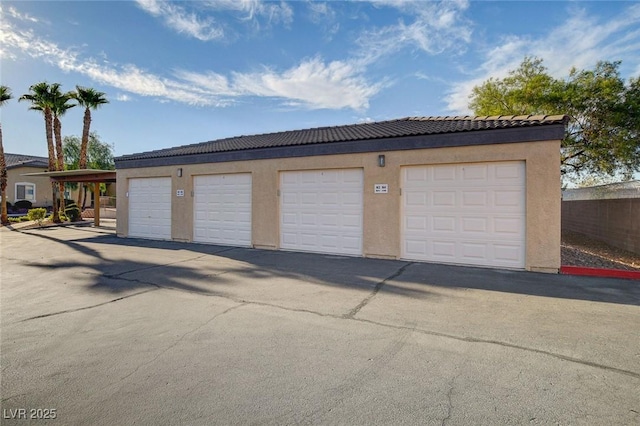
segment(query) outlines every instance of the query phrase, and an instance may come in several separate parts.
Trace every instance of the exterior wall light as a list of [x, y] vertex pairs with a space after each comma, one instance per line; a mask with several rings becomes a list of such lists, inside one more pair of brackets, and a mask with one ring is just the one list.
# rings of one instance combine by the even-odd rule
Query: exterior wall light
[[182, 177], [183, 168], [182, 170], [182, 168], [178, 168], [177, 171], [177, 175], [178, 177]]
[[379, 155], [378, 158], [378, 166], [381, 167], [385, 167], [385, 155]]

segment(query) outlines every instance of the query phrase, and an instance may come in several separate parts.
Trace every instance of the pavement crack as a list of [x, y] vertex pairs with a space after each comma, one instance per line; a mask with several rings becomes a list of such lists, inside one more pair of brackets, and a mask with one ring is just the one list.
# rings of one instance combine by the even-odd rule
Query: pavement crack
[[452, 399], [452, 392], [453, 394], [455, 380], [457, 379], [457, 376], [451, 379], [449, 389], [446, 395], [447, 399], [447, 411], [446, 415], [442, 420], [442, 421], [441, 425], [444, 426], [451, 417], [452, 412], [453, 408]]
[[349, 312], [342, 317], [348, 319], [353, 319], [357, 313], [369, 303], [377, 294], [386, 283], [391, 280], [396, 278], [402, 274], [406, 268], [415, 263], [413, 262], [403, 264], [399, 269], [389, 276], [376, 284], [372, 292], [366, 297], [355, 307]]
[[163, 350], [157, 354], [150, 360], [139, 365], [132, 371], [121, 378], [120, 377], [120, 381], [123, 381], [134, 374], [142, 368], [149, 365], [154, 363], [157, 360], [163, 355], [175, 347], [184, 340], [187, 336], [192, 334], [196, 332], [210, 323], [214, 320], [234, 310], [246, 305], [246, 303], [242, 303], [235, 306], [233, 306], [213, 316], [203, 323], [181, 335], [181, 336], [170, 345]]
[[[479, 343], [490, 344], [535, 353], [552, 357], [562, 360], [629, 376], [640, 380], [640, 373], [609, 366], [543, 350], [489, 339], [483, 339], [471, 337], [461, 336], [407, 326], [397, 325], [385, 323], [359, 318], [355, 318], [350, 315], [341, 315], [325, 313], [304, 309], [288, 307], [274, 304], [235, 298], [229, 296], [217, 295], [212, 295], [212, 297], [220, 297], [238, 303], [275, 308], [291, 312], [305, 313], [321, 317], [327, 317], [342, 320], [351, 320], [399, 330], [410, 330], [425, 335], [435, 336], [470, 343]], [[400, 275], [404, 269], [414, 263], [408, 263], [391, 276], [378, 284], [381, 288], [383, 283]], [[161, 287], [165, 289], [184, 292], [185, 290], [172, 287]], [[356, 312], [367, 304], [362, 302], [357, 306], [361, 307], [350, 312]], [[365, 301], [370, 300], [375, 294], [372, 293]]]
[[123, 300], [132, 297], [144, 294], [153, 291], [160, 289], [161, 288], [156, 286], [156, 288], [154, 288], [131, 294], [97, 304], [71, 309], [44, 314], [23, 319], [17, 322], [24, 322], [32, 320], [45, 318], [64, 314], [68, 313], [72, 313], [95, 308]]
[[9, 396], [10, 397], [3, 398], [0, 400], [1, 402], [5, 402], [11, 400], [11, 399], [16, 398], [21, 396], [25, 396], [28, 394], [24, 393], [20, 393], [22, 394], [17, 394]]
[[556, 358], [562, 360], [625, 375], [640, 379], [640, 373], [609, 366], [544, 350], [499, 341], [490, 339], [483, 339], [471, 337], [460, 336], [417, 328], [388, 324], [370, 320], [353, 318], [353, 320], [380, 326], [394, 328], [400, 330], [409, 329], [421, 334], [442, 337], [469, 343], [479, 343], [496, 345], [508, 348], [526, 351]]

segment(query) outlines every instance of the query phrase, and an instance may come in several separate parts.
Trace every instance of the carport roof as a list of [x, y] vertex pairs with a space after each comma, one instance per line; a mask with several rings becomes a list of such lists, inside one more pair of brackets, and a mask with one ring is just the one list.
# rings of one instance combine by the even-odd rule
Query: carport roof
[[32, 176], [49, 177], [52, 181], [61, 182], [82, 182], [86, 183], [95, 182], [103, 183], [108, 182], [116, 182], [116, 172], [112, 170], [84, 169], [78, 169], [76, 170], [54, 171], [22, 174], [22, 176]]
[[[536, 140], [563, 139], [568, 116], [560, 115], [510, 115], [497, 116], [416, 117], [329, 127], [323, 127], [245, 136], [241, 136], [121, 156], [115, 159], [117, 168], [126, 168], [150, 166], [257, 159], [262, 158], [278, 158], [284, 156], [326, 155], [350, 152], [364, 152], [431, 147], [513, 142]], [[444, 140], [431, 138], [431, 142], [426, 144], [415, 143], [405, 146], [408, 138], [486, 131], [540, 129], [542, 126], [552, 132], [520, 132], [518, 137], [502, 138], [481, 138], [474, 141], [448, 143]], [[280, 155], [272, 149], [277, 148], [292, 148], [313, 145], [324, 145], [321, 149], [299, 150], [297, 155]], [[359, 142], [358, 148], [345, 149], [344, 143]], [[382, 141], [386, 144], [375, 143], [368, 146], [361, 145], [367, 141]], [[267, 154], [263, 153], [266, 148], [273, 152]], [[243, 151], [261, 151], [252, 154]], [[215, 155], [238, 153], [245, 153], [232, 155]], [[401, 140], [406, 143], [395, 143]]]

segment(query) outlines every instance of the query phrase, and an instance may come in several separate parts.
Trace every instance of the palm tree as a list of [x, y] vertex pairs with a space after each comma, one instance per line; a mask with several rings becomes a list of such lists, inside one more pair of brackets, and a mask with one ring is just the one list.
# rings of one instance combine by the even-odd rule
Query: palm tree
[[[105, 97], [105, 93], [97, 91], [92, 88], [88, 88], [80, 86], [76, 86], [76, 92], [74, 93], [74, 97], [78, 103], [78, 105], [85, 107], [83, 125], [83, 130], [80, 149], [79, 165], [79, 169], [86, 169], [87, 163], [87, 152], [89, 139], [91, 119], [91, 109], [96, 110], [102, 105], [108, 103], [108, 101]], [[77, 205], [82, 207], [84, 200], [82, 200], [85, 191], [79, 191], [78, 196]]]
[[[61, 171], [64, 170], [64, 159], [61, 129], [61, 123], [59, 117], [65, 114], [67, 110], [75, 106], [75, 104], [70, 104], [68, 103], [73, 97], [72, 93], [62, 93], [60, 90], [60, 84], [55, 83], [50, 86], [51, 102], [52, 100], [51, 108], [53, 119], [53, 126], [55, 141], [55, 146], [57, 165], [57, 170]], [[64, 183], [59, 183], [59, 191], [64, 195]], [[64, 196], [62, 196], [61, 201], [61, 207], [64, 211]]]
[[[41, 82], [30, 86], [28, 93], [21, 96], [18, 101], [28, 101], [32, 103], [30, 110], [40, 111], [44, 114], [46, 136], [48, 151], [49, 171], [56, 171], [56, 155], [53, 140], [53, 128], [52, 117], [53, 97], [51, 91], [51, 86], [46, 82]], [[59, 214], [57, 209], [58, 201], [58, 186], [52, 182], [52, 188], [53, 192], [52, 196], [53, 204], [53, 222], [60, 222]]]
[[[1, 201], [0, 199], [1, 206], [0, 223], [4, 225], [8, 223], [8, 219], [6, 199], [7, 174], [6, 163], [3, 147], [1, 125], [0, 127], [0, 179]], [[0, 85], [0, 106], [4, 105], [8, 100], [12, 98], [11, 90], [6, 86]]]

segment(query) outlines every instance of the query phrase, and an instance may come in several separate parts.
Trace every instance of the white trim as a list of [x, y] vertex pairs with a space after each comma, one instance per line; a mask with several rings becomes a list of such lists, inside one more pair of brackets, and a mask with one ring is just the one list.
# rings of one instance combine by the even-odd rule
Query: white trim
[[[29, 201], [33, 203], [36, 202], [36, 184], [31, 182], [16, 182], [14, 185], [14, 203], [18, 201], [25, 200]], [[25, 187], [25, 198], [18, 198], [18, 186], [31, 186], [33, 187], [33, 191], [32, 198], [26, 198], [27, 192]]]

